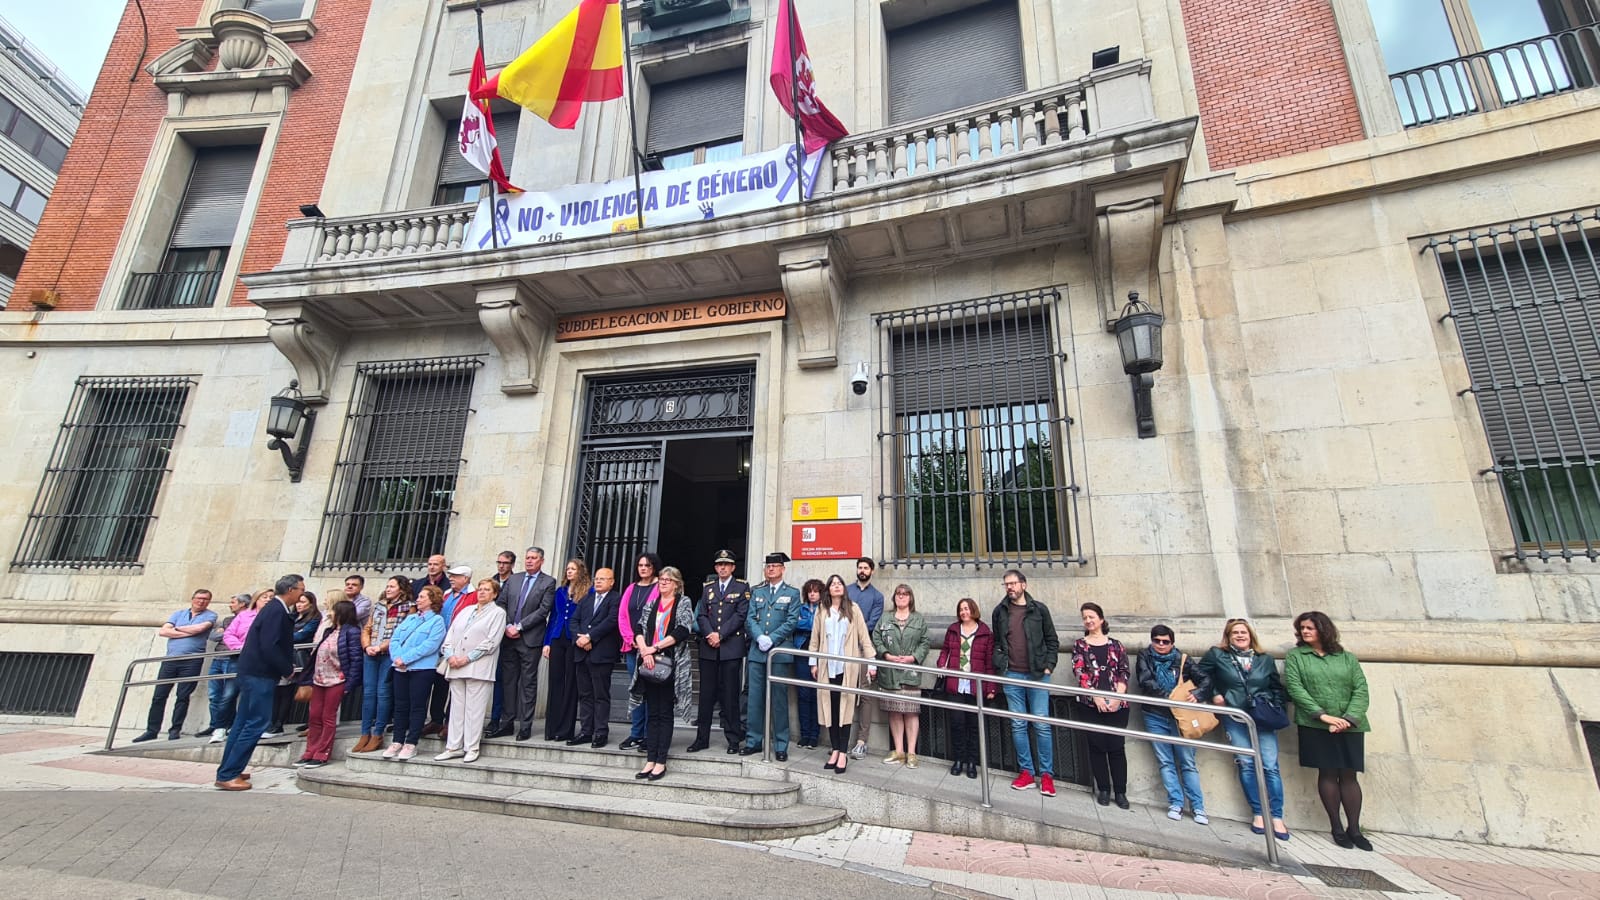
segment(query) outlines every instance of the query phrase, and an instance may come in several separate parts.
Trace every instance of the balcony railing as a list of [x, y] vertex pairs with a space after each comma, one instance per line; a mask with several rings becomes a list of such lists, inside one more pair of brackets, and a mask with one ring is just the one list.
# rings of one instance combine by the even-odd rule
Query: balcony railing
[[1405, 127], [1428, 124], [1592, 86], [1600, 66], [1600, 26], [1591, 24], [1393, 74], [1391, 83]]
[[[1041, 148], [1082, 141], [1122, 129], [1156, 123], [1147, 60], [1134, 60], [1096, 70], [1071, 82], [848, 137], [834, 144], [817, 182], [814, 198], [821, 201], [846, 191], [971, 166]], [[460, 251], [477, 204], [461, 204], [291, 223], [282, 267], [320, 267]]]
[[214, 304], [222, 274], [221, 270], [200, 270], [196, 271], [137, 273], [130, 275], [121, 306], [124, 310], [185, 309], [210, 306]]

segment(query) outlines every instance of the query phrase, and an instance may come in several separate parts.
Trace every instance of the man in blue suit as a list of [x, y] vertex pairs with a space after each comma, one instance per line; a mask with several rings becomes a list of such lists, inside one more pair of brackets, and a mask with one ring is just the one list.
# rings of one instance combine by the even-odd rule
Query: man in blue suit
[[294, 616], [290, 610], [305, 591], [304, 578], [296, 573], [279, 578], [274, 587], [275, 596], [263, 606], [252, 624], [237, 660], [238, 704], [234, 726], [230, 731], [216, 776], [215, 787], [229, 791], [242, 791], [251, 789], [249, 775], [243, 772], [271, 718], [275, 689], [279, 680], [290, 675], [294, 667]]
[[[799, 590], [783, 581], [786, 563], [791, 559], [780, 551], [766, 555], [764, 569], [765, 581], [751, 591], [745, 629], [749, 647], [747, 662], [747, 693], [746, 743], [740, 755], [751, 755], [762, 751], [767, 678], [769, 674], [787, 677], [791, 669], [790, 657], [782, 657], [769, 663], [769, 652], [773, 647], [785, 645], [792, 635], [798, 618], [801, 601]], [[773, 685], [771, 711], [773, 749], [777, 760], [786, 762], [789, 736], [788, 685]]]

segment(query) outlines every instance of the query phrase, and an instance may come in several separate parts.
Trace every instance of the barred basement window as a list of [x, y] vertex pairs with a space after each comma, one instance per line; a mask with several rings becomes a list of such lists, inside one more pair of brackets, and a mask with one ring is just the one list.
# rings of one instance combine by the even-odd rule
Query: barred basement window
[[359, 364], [341, 442], [341, 450], [319, 539], [314, 568], [346, 567], [382, 569], [424, 565], [428, 556], [443, 551], [449, 527], [474, 376], [483, 360], [475, 356]]
[[138, 566], [160, 487], [170, 468], [170, 455], [190, 387], [196, 383], [191, 377], [85, 377], [78, 380], [14, 561], [14, 567], [84, 567], [129, 568]]
[[1058, 347], [1060, 291], [1050, 288], [875, 316], [880, 338], [881, 459], [893, 470], [881, 473], [891, 511], [882, 526], [893, 530], [882, 542], [893, 563], [935, 565], [973, 563], [1048, 565], [1087, 562], [1075, 537], [1077, 492], [1069, 436], [1071, 423], [1057, 380], [1066, 354]]
[[1429, 240], [1428, 246], [1440, 264], [1450, 309], [1472, 384], [1461, 392], [1474, 394], [1494, 464], [1486, 471], [1497, 475], [1517, 543], [1508, 558], [1600, 559], [1600, 261], [1600, 209], [1590, 209], [1538, 220], [1501, 224]]

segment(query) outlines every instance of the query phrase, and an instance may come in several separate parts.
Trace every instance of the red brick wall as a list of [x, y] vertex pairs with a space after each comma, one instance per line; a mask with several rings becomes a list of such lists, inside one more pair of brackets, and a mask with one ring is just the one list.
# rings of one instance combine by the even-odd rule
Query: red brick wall
[[[11, 309], [24, 310], [33, 290], [53, 289], [61, 294], [60, 310], [94, 309], [160, 124], [167, 111], [167, 96], [143, 69], [154, 58], [179, 43], [175, 28], [195, 26], [197, 5], [190, 0], [144, 0], [151, 44], [142, 64], [138, 60], [144, 33], [134, 4], [128, 3], [12, 294]], [[290, 94], [289, 105], [243, 254], [241, 272], [265, 271], [278, 263], [286, 236], [284, 222], [299, 217], [298, 205], [315, 201], [320, 193], [371, 0], [321, 0], [313, 16], [318, 32], [311, 41], [289, 44], [312, 71], [312, 78]], [[244, 286], [236, 285], [230, 305], [246, 305]], [[129, 76], [138, 65], [138, 78], [130, 84]]]
[[1225, 170], [1249, 163], [1364, 139], [1364, 134], [1330, 0], [1180, 0], [1209, 162], [1214, 170]]

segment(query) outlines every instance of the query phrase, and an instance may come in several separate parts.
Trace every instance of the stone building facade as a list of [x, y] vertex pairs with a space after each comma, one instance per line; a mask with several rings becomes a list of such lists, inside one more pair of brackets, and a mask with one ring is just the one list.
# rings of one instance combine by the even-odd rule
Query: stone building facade
[[[775, 547], [796, 553], [797, 499], [860, 496], [862, 551], [883, 561], [879, 584], [912, 583], [922, 608], [944, 615], [962, 595], [997, 601], [1001, 570], [1018, 564], [1069, 635], [1079, 602], [1098, 601], [1130, 644], [1165, 620], [1194, 653], [1217, 640], [1225, 617], [1247, 616], [1278, 653], [1299, 610], [1326, 610], [1366, 665], [1374, 696], [1365, 822], [1375, 829], [1600, 853], [1592, 744], [1600, 717], [1600, 496], [1596, 496], [1596, 261], [1600, 120], [1593, 10], [1574, 0], [1526, 34], [1504, 34], [1460, 0], [1440, 22], [1398, 23], [1384, 0], [1103, 0], [1092, 9], [1062, 0], [814, 0], [800, 9], [823, 99], [855, 133], [829, 148], [811, 201], [716, 219], [501, 250], [463, 245], [481, 185], [457, 179], [448, 161], [477, 32], [472, 3], [206, 3], [151, 3], [151, 58], [125, 18], [63, 177], [107, 168], [81, 202], [50, 206], [17, 290], [53, 290], [54, 311], [0, 314], [0, 340], [26, 388], [5, 397], [9, 568], [0, 577], [0, 634], [9, 653], [93, 654], [72, 716], [105, 723], [127, 661], [155, 647], [154, 627], [196, 585], [231, 594], [296, 569], [327, 590], [347, 571], [414, 573], [430, 550], [487, 570], [496, 551], [529, 545], [616, 565], [645, 545], [694, 574], [725, 544], [748, 559]], [[631, 8], [640, 148], [660, 167], [772, 151], [794, 137], [767, 83], [777, 3], [733, 1]], [[573, 132], [497, 109], [512, 181], [534, 192], [628, 176], [627, 104], [590, 106]], [[1111, 329], [1131, 291], [1165, 315], [1164, 366], [1153, 374], [1144, 429]], [[622, 326], [600, 336], [570, 332], [586, 316], [777, 297], [785, 315], [658, 331]], [[568, 10], [564, 3], [511, 0], [482, 6], [489, 66], [503, 65]], [[264, 443], [267, 401], [293, 378], [316, 416], [299, 480]], [[122, 407], [137, 421], [110, 478], [81, 463]], [[1289, 736], [1284, 750], [1291, 825], [1323, 820]], [[1225, 753], [1202, 762], [1212, 814], [1244, 813]], [[195, 244], [195, 191], [233, 213], [221, 245]], [[790, 580], [849, 570], [846, 560], [797, 560]], [[1160, 795], [1146, 751], [1135, 747], [1136, 794]]]
[[86, 101], [84, 93], [10, 23], [0, 17], [0, 309], [5, 308], [75, 132]]

